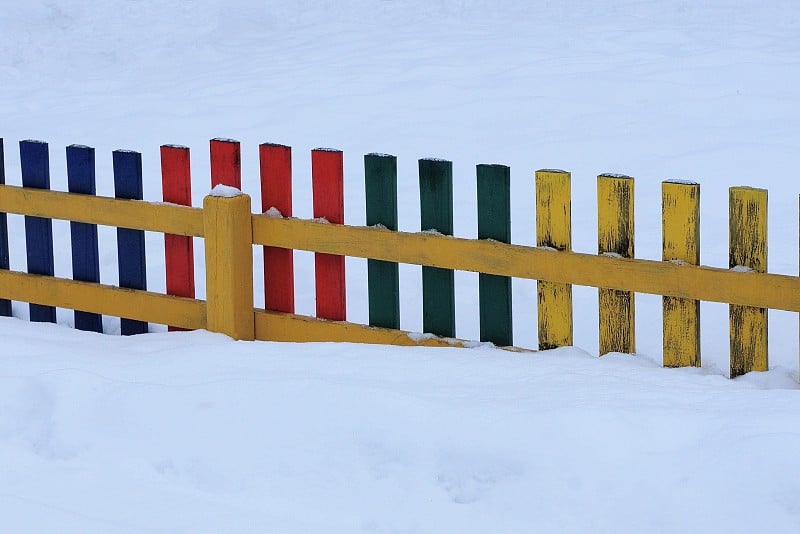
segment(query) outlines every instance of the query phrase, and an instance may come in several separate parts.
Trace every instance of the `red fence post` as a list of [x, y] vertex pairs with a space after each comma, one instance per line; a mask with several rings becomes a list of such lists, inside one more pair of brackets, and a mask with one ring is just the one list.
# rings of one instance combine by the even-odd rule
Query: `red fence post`
[[[275, 207], [283, 217], [292, 217], [292, 176], [291, 147], [272, 143], [264, 143], [259, 146], [262, 213]], [[293, 250], [266, 246], [263, 248], [264, 260], [264, 275], [265, 309], [289, 313], [294, 313], [294, 291]]]
[[[312, 154], [313, 213], [315, 218], [323, 217], [331, 223], [344, 224], [343, 165], [343, 153], [337, 150], [325, 149], [313, 149]], [[315, 258], [316, 307], [317, 317], [333, 320], [346, 321], [345, 278], [345, 261], [343, 256], [316, 253]]]
[[220, 184], [234, 187], [241, 190], [241, 167], [240, 144], [238, 141], [227, 139], [211, 139], [210, 145], [211, 182], [212, 188]]
[[[193, 240], [192, 236], [183, 236], [171, 234], [165, 234], [165, 251], [166, 285], [167, 294], [171, 295], [194, 298], [195, 291]], [[190, 148], [174, 145], [162, 145], [160, 148], [163, 201], [187, 206], [192, 206], [191, 189], [190, 156]], [[170, 326], [169, 331], [175, 331], [183, 329]]]

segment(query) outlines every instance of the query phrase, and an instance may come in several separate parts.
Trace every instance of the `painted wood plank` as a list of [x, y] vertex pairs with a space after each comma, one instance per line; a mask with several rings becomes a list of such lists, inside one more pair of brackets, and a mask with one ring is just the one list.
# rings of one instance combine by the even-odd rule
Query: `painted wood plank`
[[[165, 266], [166, 294], [194, 298], [195, 294], [194, 251], [192, 237], [173, 234], [165, 234]], [[160, 150], [162, 186], [162, 197], [165, 202], [188, 206], [192, 205], [190, 151], [188, 147], [172, 145], [161, 145]], [[169, 331], [181, 330], [180, 328], [170, 325]]]
[[[422, 232], [437, 232], [444, 235], [452, 235], [453, 227], [452, 162], [438, 159], [420, 159], [418, 163], [419, 169], [421, 228]], [[446, 337], [456, 337], [455, 321], [455, 305], [454, 274], [452, 270], [435, 267], [422, 267], [423, 302], [423, 331]]]
[[[98, 239], [97, 226], [92, 224], [70, 221], [72, 266], [73, 280], [100, 283]], [[92, 147], [77, 145], [71, 145], [66, 148], [68, 187], [69, 192], [90, 195], [96, 195], [95, 174], [95, 151]], [[102, 333], [102, 316], [98, 314], [74, 310], [74, 322], [77, 329]]]
[[541, 248], [418, 233], [395, 232], [377, 228], [329, 225], [310, 220], [278, 219], [257, 215], [253, 217], [253, 239], [256, 244], [287, 247], [304, 250], [420, 265], [537, 280], [550, 280], [562, 283], [723, 303], [730, 303], [789, 311], [800, 312], [800, 279], [796, 276], [762, 273], [740, 272], [715, 267], [683, 265], [658, 260], [630, 259], [574, 252], [555, 253]]
[[[312, 181], [313, 213], [315, 218], [324, 218], [330, 223], [340, 225], [344, 223], [343, 152], [336, 150], [319, 148], [312, 150]], [[315, 254], [316, 313], [319, 318], [342, 321], [346, 319], [345, 256], [324, 254]]]
[[[368, 154], [364, 156], [365, 175], [366, 221], [367, 226], [380, 225], [390, 230], [398, 230], [397, 181], [397, 157], [386, 154]], [[370, 259], [368, 265], [369, 325], [378, 327], [400, 329], [399, 268], [397, 263]]]
[[[729, 192], [729, 265], [731, 269], [742, 270], [750, 270], [761, 273], [767, 270], [767, 190], [747, 187], [730, 187]], [[734, 378], [752, 371], [768, 371], [768, 323], [767, 308], [761, 307], [731, 305], [729, 310], [730, 320], [730, 377]]]
[[210, 151], [211, 181], [212, 187], [219, 185], [227, 185], [241, 190], [241, 161], [240, 144], [237, 140], [216, 138], [210, 141]]
[[[700, 207], [700, 184], [681, 181], [663, 181], [662, 186], [662, 260], [682, 262], [686, 264], [699, 265], [700, 257], [700, 227], [699, 223]], [[698, 300], [686, 299], [664, 296], [663, 301], [663, 363], [665, 367], [701, 366], [700, 339], [700, 308]]]
[[64, 192], [48, 191], [5, 185], [0, 185], [0, 211], [17, 214], [111, 226], [124, 226], [129, 228], [150, 231], [203, 237], [204, 233], [202, 209], [159, 203], [152, 203], [120, 199], [69, 194]]
[[[292, 158], [291, 147], [279, 144], [263, 143], [259, 148], [261, 199], [261, 211], [265, 212], [271, 208], [276, 208], [283, 217], [292, 217]], [[264, 247], [264, 285], [266, 309], [294, 314], [294, 266], [292, 250], [274, 247]]]
[[[535, 176], [537, 246], [547, 248], [557, 252], [571, 251], [571, 176], [569, 172], [551, 169], [537, 170]], [[571, 285], [544, 280], [537, 280], [538, 346], [540, 350], [552, 349], [557, 347], [573, 345], [573, 306]]]
[[[478, 239], [492, 239], [499, 242], [510, 243], [511, 239], [510, 188], [510, 168], [503, 165], [489, 165], [481, 164], [476, 167], [477, 182]], [[513, 334], [511, 278], [481, 273], [479, 277], [479, 298], [480, 340], [491, 342], [499, 346], [513, 346]]]
[[[598, 176], [597, 182], [598, 208], [598, 253], [626, 258], [634, 258], [634, 179], [628, 176], [606, 174]], [[603, 355], [610, 352], [635, 353], [635, 294], [631, 292], [602, 288], [599, 291], [599, 354]]]
[[[147, 286], [146, 275], [145, 240], [144, 231], [121, 227], [117, 227], [117, 241], [119, 276], [119, 287], [146, 290]], [[140, 152], [117, 150], [112, 153], [115, 194], [117, 198], [140, 200], [143, 198], [142, 175], [142, 161]], [[121, 320], [121, 335], [133, 335], [148, 332], [148, 326], [147, 322], [127, 318], [123, 316]]]
[[[52, 220], [48, 218], [25, 216], [27, 267], [29, 273], [50, 276], [54, 275]], [[49, 150], [47, 143], [32, 140], [20, 141], [20, 160], [23, 186], [27, 188], [45, 189], [50, 189]], [[30, 320], [38, 322], [56, 322], [56, 311], [54, 307], [30, 303]]]
[[[7, 216], [5, 212], [0, 212], [0, 269], [8, 270], [10, 266], [9, 261], [8, 232], [7, 221]], [[0, 137], [0, 185], [5, 185], [5, 180], [4, 141]], [[0, 299], [0, 316], [11, 316], [12, 312], [11, 301], [7, 299]]]
[[207, 329], [206, 316], [206, 305], [203, 301], [113, 286], [17, 272], [0, 270], [0, 291], [10, 299], [36, 303], [47, 306], [55, 306], [114, 316], [126, 315], [133, 319], [164, 324], [174, 324], [191, 329]]

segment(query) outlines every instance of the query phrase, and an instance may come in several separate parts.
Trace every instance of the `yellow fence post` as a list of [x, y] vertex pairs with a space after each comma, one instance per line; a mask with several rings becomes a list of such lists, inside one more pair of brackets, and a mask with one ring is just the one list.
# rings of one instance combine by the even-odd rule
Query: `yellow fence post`
[[[729, 268], [739, 270], [750, 270], [763, 273], [767, 268], [767, 190], [747, 187], [731, 187], [729, 191]], [[767, 371], [768, 367], [767, 309], [747, 306], [730, 305], [730, 377], [733, 378], [752, 371]]]
[[[677, 262], [693, 265], [699, 265], [700, 257], [699, 203], [700, 199], [700, 187], [698, 183], [677, 181], [663, 181], [662, 186], [662, 260]], [[700, 348], [700, 332], [699, 301], [690, 299], [665, 296], [663, 300], [663, 366], [668, 367], [701, 366]]]
[[[613, 174], [602, 174], [597, 178], [598, 210], [598, 254], [627, 258], [634, 258], [634, 181], [632, 177]], [[601, 288], [599, 292], [599, 355], [611, 352], [635, 353], [635, 301], [633, 292]]]
[[206, 276], [207, 324], [210, 331], [219, 332], [239, 340], [253, 340], [255, 335], [253, 291], [251, 200], [249, 196], [242, 194], [238, 196], [228, 197], [207, 196], [204, 200], [204, 217]]
[[[548, 247], [561, 251], [571, 251], [571, 176], [569, 172], [545, 169], [535, 172], [537, 247]], [[539, 280], [537, 284], [538, 306], [538, 345], [540, 350], [573, 345], [573, 326], [572, 285]]]

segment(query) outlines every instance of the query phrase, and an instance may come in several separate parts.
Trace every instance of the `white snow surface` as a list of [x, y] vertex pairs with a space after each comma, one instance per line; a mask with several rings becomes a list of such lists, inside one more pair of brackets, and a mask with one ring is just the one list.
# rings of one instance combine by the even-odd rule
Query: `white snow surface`
[[222, 184], [218, 184], [213, 187], [209, 193], [210, 197], [211, 196], [223, 198], [231, 198], [244, 195], [244, 193], [239, 189], [235, 187], [229, 186]]
[[[14, 302], [14, 319], [0, 319], [0, 481], [0, 525], [3, 531], [30, 532], [555, 532], [797, 532], [800, 528], [798, 346], [798, 314], [770, 311], [770, 371], [728, 380], [728, 306], [702, 303], [702, 369], [661, 370], [661, 297], [636, 295], [638, 355], [597, 357], [597, 289], [574, 287], [576, 349], [517, 355], [492, 348], [444, 349], [235, 342], [206, 332], [158, 333], [130, 338], [73, 332], [71, 311], [58, 310], [59, 326], [26, 323], [28, 306]], [[293, 146], [293, 216], [312, 218], [309, 150], [320, 145], [345, 151], [345, 223], [365, 224], [363, 153], [391, 153], [398, 157], [399, 229], [420, 232], [417, 159], [431, 155], [454, 161], [455, 237], [476, 237], [475, 163], [501, 163], [511, 166], [513, 243], [535, 245], [533, 171], [560, 167], [572, 173], [574, 251], [595, 252], [596, 244], [596, 175], [606, 171], [635, 177], [636, 257], [661, 258], [660, 180], [690, 178], [701, 184], [701, 263], [727, 269], [727, 187], [740, 184], [769, 189], [769, 272], [796, 275], [800, 160], [800, 12], [791, 0], [553, 2], [513, 0], [266, 0], [167, 2], [152, 0], [32, 0], [5, 4], [0, 17], [0, 132], [6, 143], [6, 183], [20, 185], [18, 139], [41, 139], [50, 143], [52, 188], [66, 191], [64, 147], [77, 142], [97, 148], [97, 194], [113, 196], [111, 150], [122, 148], [143, 152], [145, 200], [162, 201], [158, 145], [174, 143], [191, 147], [194, 206], [209, 189], [208, 139], [226, 137], [242, 142], [242, 188], [259, 206], [258, 143], [275, 142]], [[536, 282], [513, 281], [515, 344], [536, 346]], [[457, 272], [457, 337], [479, 339], [477, 274]], [[422, 331], [420, 267], [400, 266], [401, 327]], [[367, 323], [366, 261], [347, 259], [348, 320]], [[313, 254], [295, 252], [297, 312], [314, 313]], [[163, 237], [147, 233], [148, 283], [153, 291], [164, 291]], [[117, 284], [115, 229], [100, 227], [101, 282]], [[56, 276], [71, 277], [68, 222], [54, 220]], [[9, 215], [12, 269], [26, 268], [23, 218]], [[202, 239], [195, 240], [197, 296], [205, 296]], [[263, 306], [263, 280], [255, 277], [256, 305]], [[106, 330], [119, 332], [118, 319], [105, 317]], [[262, 272], [260, 254], [255, 254], [254, 273]]]

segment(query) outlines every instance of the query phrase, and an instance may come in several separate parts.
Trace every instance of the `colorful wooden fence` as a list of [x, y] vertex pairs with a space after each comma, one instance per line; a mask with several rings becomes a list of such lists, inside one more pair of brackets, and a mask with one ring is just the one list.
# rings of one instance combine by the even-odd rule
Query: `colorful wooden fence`
[[[598, 254], [572, 253], [570, 173], [552, 169], [535, 171], [537, 247], [510, 244], [510, 168], [500, 165], [477, 165], [478, 239], [453, 238], [452, 163], [444, 160], [419, 160], [421, 233], [397, 232], [397, 164], [395, 156], [374, 153], [364, 156], [367, 227], [344, 226], [343, 154], [329, 149], [312, 150], [313, 220], [292, 219], [291, 148], [271, 143], [259, 146], [262, 213], [252, 214], [250, 197], [242, 193], [206, 196], [202, 209], [191, 207], [191, 178], [188, 148], [170, 145], [160, 147], [164, 204], [142, 201], [142, 154], [128, 151], [113, 152], [115, 198], [95, 197], [94, 149], [82, 146], [66, 147], [69, 192], [50, 191], [48, 144], [36, 141], [19, 142], [23, 187], [5, 185], [3, 144], [0, 138], [0, 315], [11, 315], [10, 300], [30, 303], [30, 320], [55, 322], [55, 306], [75, 310], [75, 326], [85, 330], [102, 331], [101, 314], [121, 317], [123, 335], [147, 332], [147, 322], [169, 325], [171, 329], [207, 329], [245, 340], [338, 341], [408, 345], [459, 346], [467, 343], [455, 338], [454, 270], [479, 272], [480, 339], [513, 349], [511, 277], [537, 280], [539, 349], [546, 349], [573, 344], [572, 284], [599, 288], [600, 352], [635, 353], [634, 292], [663, 295], [664, 366], [700, 366], [700, 300], [730, 304], [731, 376], [767, 369], [767, 308], [800, 312], [800, 277], [766, 273], [766, 190], [739, 187], [730, 188], [730, 269], [699, 266], [699, 184], [666, 180], [662, 185], [663, 260], [634, 259], [634, 178], [604, 174], [597, 177], [598, 213]], [[400, 331], [398, 263], [422, 264], [423, 330], [436, 336]], [[369, 326], [346, 322], [344, 256], [368, 258]], [[317, 318], [294, 314], [292, 250], [314, 251]], [[215, 139], [210, 142], [211, 184], [241, 188], [240, 144], [233, 140]], [[147, 291], [144, 231], [165, 233], [167, 295]], [[119, 287], [99, 283], [97, 224], [118, 227]], [[73, 280], [54, 278], [52, 219], [71, 220]], [[28, 273], [9, 271], [6, 212], [25, 216]], [[205, 238], [206, 300], [195, 299], [193, 238]], [[263, 245], [265, 309], [254, 309], [252, 261], [254, 245]]]

